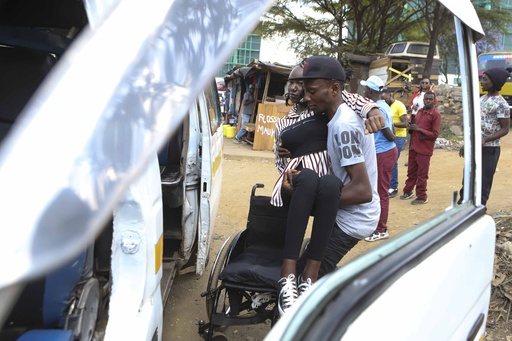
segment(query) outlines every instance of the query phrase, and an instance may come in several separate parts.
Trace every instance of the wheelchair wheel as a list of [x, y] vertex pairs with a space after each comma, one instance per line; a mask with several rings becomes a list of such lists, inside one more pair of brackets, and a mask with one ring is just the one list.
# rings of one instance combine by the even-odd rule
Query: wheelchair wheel
[[214, 310], [216, 297], [218, 298], [217, 303], [217, 311], [225, 314], [229, 314], [229, 304], [225, 290], [222, 290], [218, 295], [214, 294], [220, 289], [219, 286], [222, 282], [219, 278], [221, 273], [227, 264], [232, 250], [236, 244], [242, 232], [237, 232], [239, 233], [232, 234], [223, 244], [213, 264], [206, 291], [213, 294], [206, 296], [206, 305], [207, 315], [209, 318]]

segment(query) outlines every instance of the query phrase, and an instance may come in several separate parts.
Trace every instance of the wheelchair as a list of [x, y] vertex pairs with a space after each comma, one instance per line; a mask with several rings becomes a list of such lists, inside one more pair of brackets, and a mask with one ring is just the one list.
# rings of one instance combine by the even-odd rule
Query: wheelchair
[[[264, 187], [264, 184], [255, 184], [252, 189], [246, 229], [230, 236], [223, 244], [214, 262], [210, 273], [206, 291], [202, 295], [206, 300], [206, 308], [209, 322], [199, 321], [199, 334], [207, 340], [214, 340], [227, 339], [222, 333], [228, 326], [259, 324], [269, 320], [273, 327], [279, 316], [277, 301], [279, 292], [279, 283], [286, 226], [287, 210], [283, 207], [276, 207], [271, 205], [269, 196], [255, 196], [256, 189]], [[302, 251], [308, 242], [307, 238], [303, 244]]]

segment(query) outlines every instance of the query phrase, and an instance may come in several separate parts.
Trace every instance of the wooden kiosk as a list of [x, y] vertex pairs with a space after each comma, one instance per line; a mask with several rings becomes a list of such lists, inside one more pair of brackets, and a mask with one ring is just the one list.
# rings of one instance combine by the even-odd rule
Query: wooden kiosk
[[[235, 101], [234, 105], [241, 113], [243, 104], [241, 102], [243, 98], [242, 91], [246, 91], [248, 84], [256, 84], [256, 89], [254, 95], [257, 100], [250, 122], [244, 126], [248, 132], [249, 137], [244, 140], [252, 144], [254, 150], [272, 150], [274, 145], [274, 138], [275, 124], [278, 119], [285, 116], [291, 108], [291, 106], [286, 106], [284, 99], [285, 88], [292, 66], [289, 66], [276, 63], [266, 63], [255, 59], [245, 67], [240, 67], [230, 72], [225, 78], [227, 85], [235, 90], [235, 95], [238, 91], [240, 94], [234, 96]], [[240, 125], [237, 130], [241, 129]]]

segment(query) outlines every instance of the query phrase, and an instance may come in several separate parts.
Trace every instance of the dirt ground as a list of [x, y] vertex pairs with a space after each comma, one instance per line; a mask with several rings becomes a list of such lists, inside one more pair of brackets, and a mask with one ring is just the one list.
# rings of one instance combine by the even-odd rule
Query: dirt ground
[[[198, 320], [207, 320], [206, 315], [205, 300], [200, 294], [205, 291], [211, 264], [221, 245], [228, 236], [245, 228], [251, 188], [256, 182], [265, 184], [265, 188], [258, 190], [259, 195], [269, 195], [277, 176], [271, 152], [258, 152], [257, 158], [249, 155], [254, 153], [248, 144], [236, 145], [226, 138], [224, 153], [222, 195], [214, 232], [210, 257], [210, 265], [204, 275], [198, 279], [194, 274], [184, 274], [177, 277], [173, 286], [164, 314], [164, 340], [203, 340], [198, 334]], [[451, 204], [452, 193], [460, 188], [463, 165], [463, 159], [459, 158], [456, 150], [436, 149], [431, 163], [428, 190], [429, 202], [425, 205], [415, 206], [411, 205], [411, 200], [400, 200], [398, 196], [390, 200], [390, 211], [388, 225], [391, 238], [413, 226], [441, 212]], [[502, 152], [488, 206], [488, 214], [497, 216], [512, 213], [510, 193], [512, 158], [512, 133], [502, 139]], [[249, 341], [262, 340], [270, 329], [269, 325], [260, 324], [255, 326], [231, 327], [225, 332], [228, 339]], [[504, 319], [496, 321], [492, 328], [488, 328], [486, 340], [500, 340], [511, 341], [512, 329], [512, 315], [507, 323]], [[382, 241], [371, 243], [361, 241], [339, 264], [343, 264], [364, 252]], [[399, 174], [400, 186], [404, 183], [407, 169], [404, 165], [407, 160], [407, 150], [403, 150], [399, 163]]]

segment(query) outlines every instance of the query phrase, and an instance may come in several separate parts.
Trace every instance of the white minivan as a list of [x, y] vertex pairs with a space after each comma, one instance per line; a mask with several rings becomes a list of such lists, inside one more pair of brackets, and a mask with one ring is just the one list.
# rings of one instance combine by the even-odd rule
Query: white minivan
[[[140, 21], [131, 45], [125, 43], [124, 36], [132, 14], [139, 13], [142, 5], [153, 20], [161, 15], [159, 6], [135, 2], [114, 6], [124, 14], [111, 13], [107, 8], [113, 2], [89, 1], [70, 1], [64, 7], [60, 1], [48, 1], [45, 6], [22, 6], [15, 1], [8, 1], [9, 19], [0, 12], [0, 132], [0, 171], [4, 226], [9, 225], [0, 266], [0, 340], [161, 340], [163, 308], [175, 277], [184, 268], [202, 276], [209, 258], [211, 241], [221, 193], [223, 146], [222, 116], [217, 85], [212, 74], [207, 82], [191, 83], [190, 75], [181, 79], [180, 68], [169, 67], [176, 57], [164, 53], [162, 43], [167, 35], [164, 18], [154, 23], [148, 18]], [[162, 30], [155, 36], [154, 24]]]

